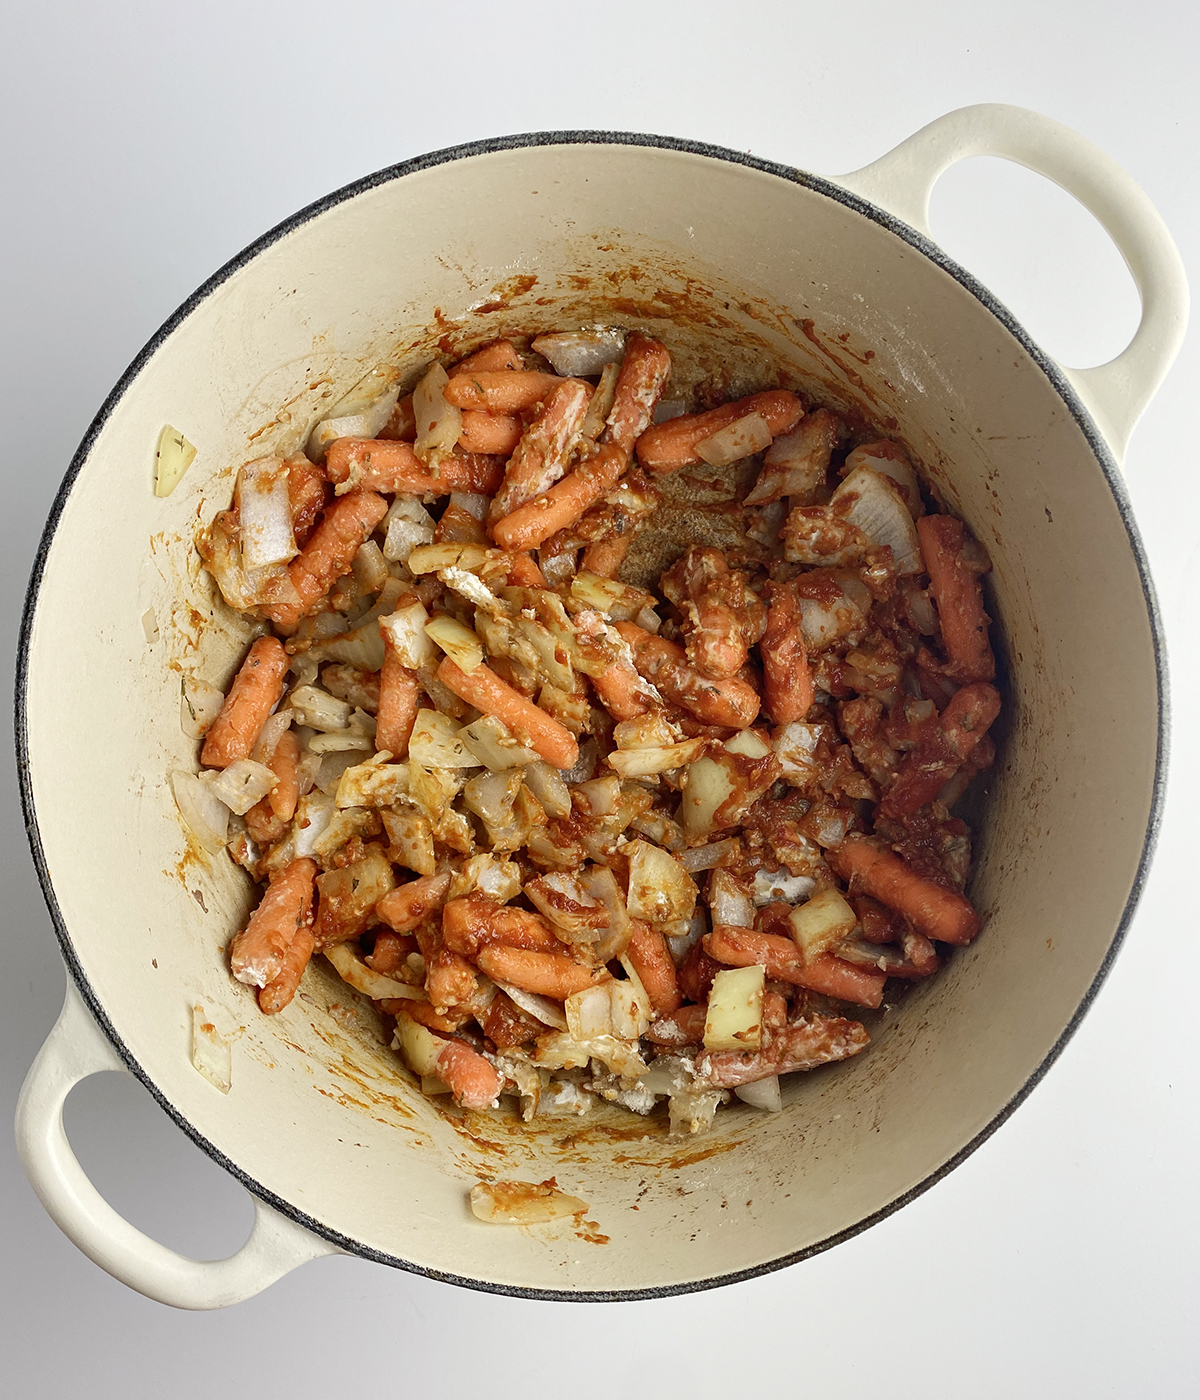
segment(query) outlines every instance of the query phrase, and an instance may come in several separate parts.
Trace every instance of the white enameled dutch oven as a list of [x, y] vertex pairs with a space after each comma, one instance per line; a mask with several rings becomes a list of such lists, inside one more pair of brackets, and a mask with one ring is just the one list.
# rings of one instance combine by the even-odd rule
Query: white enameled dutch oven
[[[97, 1263], [144, 1294], [182, 1307], [213, 1308], [251, 1295], [302, 1261], [340, 1250], [471, 1287], [542, 1298], [629, 1299], [710, 1287], [796, 1262], [867, 1227], [936, 1182], [1005, 1120], [1058, 1054], [1106, 974], [1144, 879], [1163, 788], [1165, 694], [1161, 634], [1145, 563], [1118, 470], [1130, 429], [1174, 358], [1187, 319], [1182, 265], [1157, 213], [1126, 174], [1077, 134], [1020, 108], [981, 105], [944, 116], [869, 167], [834, 182], [725, 150], [648, 136], [568, 132], [498, 139], [410, 161], [332, 194], [267, 234], [204, 285], [152, 339], [108, 398], [70, 466], [37, 556], [20, 649], [18, 740], [29, 840], [70, 973], [66, 1006], [24, 1085], [17, 1134], [29, 1178], [57, 1224]], [[372, 366], [426, 361], [440, 336], [568, 326], [598, 319], [644, 325], [690, 354], [766, 377], [774, 367], [900, 436], [992, 555], [991, 605], [1003, 634], [1010, 722], [978, 837], [972, 896], [987, 918], [981, 937], [885, 1017], [866, 1056], [789, 1081], [781, 1115], [725, 1109], [710, 1136], [681, 1143], [630, 1114], [527, 1126], [501, 1115], [447, 1115], [408, 1086], [372, 1018], [330, 974], [314, 968], [288, 1011], [268, 1019], [227, 972], [223, 948], [250, 906], [249, 881], [227, 858], [190, 851], [165, 777], [196, 759], [179, 726], [180, 668], [225, 682], [244, 648], [245, 628], [216, 602], [191, 548], [196, 524], [227, 504], [237, 464], [276, 448], [287, 450]], [[1057, 181], [1096, 214], [1125, 256], [1142, 295], [1142, 322], [1127, 351], [1100, 368], [1068, 371], [1047, 358], [993, 298], [931, 243], [925, 227], [930, 186], [953, 161], [985, 152], [1019, 162]], [[187, 1134], [256, 1196], [257, 1225], [243, 1250], [223, 1262], [186, 1260], [140, 1234], [101, 1200], [70, 1151], [60, 1113], [70, 1087], [93, 1072], [123, 1068], [135, 1073]], [[467, 1191], [480, 1178], [551, 1178], [589, 1204], [588, 1219], [527, 1229], [482, 1225], [468, 1212]], [[235, 1040], [230, 1093], [220, 1093], [192, 1066], [190, 1028], [195, 1004]], [[151, 493], [154, 444], [168, 422], [200, 448], [194, 464], [169, 499]]]

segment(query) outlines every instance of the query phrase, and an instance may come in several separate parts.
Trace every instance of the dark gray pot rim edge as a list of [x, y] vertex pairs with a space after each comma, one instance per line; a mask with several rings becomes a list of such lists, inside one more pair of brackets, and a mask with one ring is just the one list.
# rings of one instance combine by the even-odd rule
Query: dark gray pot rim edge
[[[1168, 751], [1169, 722], [1165, 641], [1158, 602], [1121, 473], [1106, 442], [1056, 363], [1043, 353], [1006, 308], [985, 287], [922, 234], [864, 199], [821, 177], [751, 155], [685, 139], [627, 132], [566, 131], [519, 134], [463, 144], [413, 158], [360, 178], [305, 207], [257, 239], [215, 273], [164, 322], [127, 368], [91, 423], [57, 492], [34, 560], [21, 623], [15, 685], [17, 766], [24, 817], [33, 860], [65, 963], [86, 1005], [128, 1068], [190, 1139], [257, 1198], [347, 1253], [437, 1280], [489, 1293], [548, 1301], [597, 1302], [641, 1300], [699, 1292], [765, 1275], [807, 1259], [857, 1235], [923, 1194], [972, 1154], [1012, 1115], [1057, 1059], [1094, 1000], [1124, 940], [1147, 878], [1162, 818]], [[1136, 875], [1116, 932], [1098, 972], [1066, 1028], [1025, 1084], [973, 1139], [922, 1181], [861, 1221], [807, 1247], [748, 1268], [700, 1280], [636, 1289], [574, 1292], [499, 1284], [429, 1268], [363, 1245], [314, 1220], [249, 1176], [209, 1141], [165, 1098], [110, 1022], [77, 959], [52, 887], [38, 828], [29, 774], [26, 694], [32, 626], [48, 552], [68, 495], [102, 427], [148, 360], [200, 303], [256, 256], [315, 217], [364, 192], [410, 174], [469, 157], [531, 147], [579, 144], [642, 146], [692, 154], [747, 167], [802, 186], [846, 206], [898, 236], [955, 279], [1000, 321], [1049, 379], [1094, 452], [1123, 521], [1136, 564], [1153, 637], [1158, 695], [1158, 737], [1151, 807]]]

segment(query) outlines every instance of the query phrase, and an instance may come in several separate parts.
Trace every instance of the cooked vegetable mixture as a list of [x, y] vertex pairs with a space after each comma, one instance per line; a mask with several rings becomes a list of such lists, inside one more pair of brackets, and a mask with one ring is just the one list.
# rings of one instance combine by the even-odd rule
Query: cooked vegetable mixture
[[[586, 1112], [602, 1099], [646, 1115], [665, 1099], [673, 1131], [701, 1132], [732, 1094], [764, 1110], [780, 1107], [779, 1076], [856, 1055], [870, 1040], [859, 1008], [878, 1009], [897, 982], [933, 975], [945, 946], [970, 943], [979, 921], [963, 890], [970, 864], [969, 828], [951, 813], [975, 774], [994, 762], [988, 731], [1001, 708], [980, 583], [990, 561], [959, 520], [937, 508], [901, 448], [780, 387], [727, 401], [673, 383], [669, 347], [644, 333], [603, 327], [489, 343], [456, 363], [431, 363], [411, 393], [389, 392], [315, 427], [305, 456], [257, 459], [239, 470], [233, 504], [205, 529], [198, 547], [227, 604], [261, 626], [227, 694], [195, 678], [184, 683], [183, 723], [202, 744], [200, 774], [173, 773], [175, 798], [198, 841], [229, 853], [263, 887], [257, 908], [229, 947], [230, 967], [271, 1015], [288, 1006], [316, 952], [377, 1006], [422, 1090], [480, 1110], [517, 1095], [524, 1117]], [[676, 539], [641, 587], [629, 581], [671, 473], [703, 493], [724, 479], [727, 498], [691, 513], [693, 538], [719, 517], [724, 545]]]

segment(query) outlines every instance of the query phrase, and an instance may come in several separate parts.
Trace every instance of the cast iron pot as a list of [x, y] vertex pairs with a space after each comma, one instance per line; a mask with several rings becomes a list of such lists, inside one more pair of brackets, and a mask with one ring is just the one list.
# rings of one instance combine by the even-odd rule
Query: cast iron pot
[[[182, 1307], [216, 1307], [251, 1295], [303, 1260], [339, 1250], [472, 1287], [540, 1298], [627, 1299], [705, 1288], [785, 1266], [851, 1236], [927, 1189], [997, 1128], [1053, 1062], [1106, 974], [1144, 880], [1163, 787], [1165, 693], [1161, 633], [1145, 562], [1118, 471], [1128, 433], [1177, 352], [1186, 316], [1186, 280], [1161, 218], [1126, 174], [1074, 132], [1019, 108], [981, 105], [940, 118], [870, 167], [834, 182], [726, 150], [648, 136], [573, 132], [505, 138], [437, 153], [375, 174], [294, 215], [221, 270], [165, 324], [115, 387], [76, 454], [51, 514], [31, 582], [20, 652], [18, 744], [29, 839], [70, 975], [65, 1010], [30, 1072], [18, 1114], [18, 1140], [29, 1177], [54, 1220], [97, 1263], [144, 1294]], [[1004, 637], [1010, 726], [979, 833], [972, 896], [987, 919], [980, 939], [885, 1017], [866, 1056], [788, 1081], [781, 1115], [727, 1109], [710, 1137], [681, 1143], [626, 1115], [526, 1127], [507, 1117], [446, 1114], [407, 1084], [373, 1019], [332, 976], [315, 968], [287, 1013], [267, 1019], [228, 974], [223, 949], [251, 903], [248, 879], [227, 859], [189, 851], [165, 776], [196, 761], [178, 723], [181, 668], [225, 682], [245, 646], [246, 627], [217, 602], [191, 548], [196, 524], [227, 504], [237, 464], [271, 450], [289, 450], [370, 367], [427, 360], [442, 335], [567, 326], [601, 317], [665, 332], [682, 354], [735, 363], [751, 376], [779, 364], [821, 395], [893, 428], [993, 556], [990, 602]], [[1045, 356], [998, 302], [931, 242], [925, 224], [930, 186], [952, 161], [983, 152], [1018, 161], [1056, 180], [1093, 210], [1126, 257], [1143, 298], [1142, 322], [1128, 349], [1106, 366], [1068, 371]], [[60, 1110], [73, 1083], [104, 1069], [134, 1072], [187, 1134], [255, 1194], [258, 1221], [244, 1249], [223, 1262], [187, 1260], [135, 1231], [93, 1189], [65, 1141]], [[590, 1203], [589, 1221], [527, 1229], [483, 1226], [468, 1213], [467, 1190], [480, 1177], [550, 1178]], [[218, 1093], [190, 1062], [194, 1005], [236, 1039], [231, 1093]], [[165, 422], [183, 431], [200, 453], [169, 499], [152, 495], [153, 447]]]

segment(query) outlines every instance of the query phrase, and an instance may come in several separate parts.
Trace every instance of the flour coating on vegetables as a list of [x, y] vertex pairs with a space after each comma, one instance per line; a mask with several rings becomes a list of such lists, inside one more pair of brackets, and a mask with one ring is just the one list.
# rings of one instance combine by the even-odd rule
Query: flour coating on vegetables
[[[205, 530], [198, 547], [226, 602], [261, 627], [226, 696], [198, 680], [184, 688], [184, 729], [201, 742], [200, 772], [171, 775], [180, 811], [206, 849], [223, 849], [263, 887], [259, 904], [229, 947], [230, 968], [270, 1015], [287, 1008], [316, 953], [376, 1006], [422, 1090], [478, 1111], [514, 1095], [525, 1118], [584, 1114], [603, 1100], [644, 1115], [666, 1108], [674, 1132], [702, 1132], [732, 1095], [768, 1112], [781, 1107], [779, 1077], [856, 1055], [869, 1043], [860, 1008], [879, 1008], [890, 980], [930, 977], [947, 949], [973, 939], [979, 920], [963, 892], [970, 865], [969, 829], [952, 811], [974, 776], [995, 758], [988, 730], [1001, 708], [980, 581], [991, 564], [959, 520], [936, 509], [900, 445], [854, 431], [842, 416], [780, 386], [721, 403], [673, 384], [669, 346], [639, 331], [606, 327], [488, 343], [460, 360], [432, 363], [408, 396], [395, 391], [313, 430], [306, 455], [256, 460], [240, 468], [233, 501]], [[647, 588], [622, 578], [663, 518], [662, 496], [694, 479], [698, 499], [724, 474], [727, 498], [690, 514], [693, 543], [676, 542]]]

